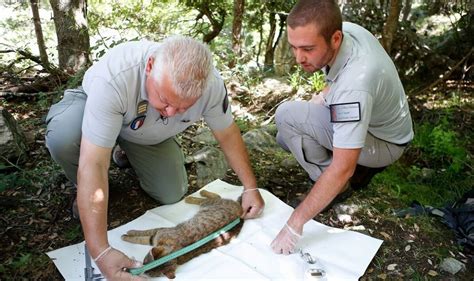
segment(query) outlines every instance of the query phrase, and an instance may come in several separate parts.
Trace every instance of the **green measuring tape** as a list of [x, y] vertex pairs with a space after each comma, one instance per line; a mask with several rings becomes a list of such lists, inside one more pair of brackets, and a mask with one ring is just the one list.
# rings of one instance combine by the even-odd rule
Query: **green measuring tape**
[[227, 225], [196, 242], [185, 247], [177, 251], [146, 264], [139, 268], [131, 268], [126, 270], [133, 275], [139, 275], [149, 270], [157, 267], [169, 261], [185, 254], [195, 249], [200, 247], [205, 244], [218, 237], [223, 233], [228, 231], [234, 227], [240, 222], [240, 218], [238, 218], [233, 221]]

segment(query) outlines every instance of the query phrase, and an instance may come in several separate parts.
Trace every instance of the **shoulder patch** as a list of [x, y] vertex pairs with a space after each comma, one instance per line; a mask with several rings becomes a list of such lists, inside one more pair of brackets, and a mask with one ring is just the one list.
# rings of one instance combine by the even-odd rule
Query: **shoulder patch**
[[361, 119], [361, 114], [360, 103], [358, 102], [353, 102], [351, 103], [331, 104], [330, 107], [330, 120], [332, 123], [353, 122], [360, 121]]
[[226, 113], [228, 109], [229, 106], [228, 93], [224, 82], [225, 95], [224, 96], [222, 107], [224, 113]]

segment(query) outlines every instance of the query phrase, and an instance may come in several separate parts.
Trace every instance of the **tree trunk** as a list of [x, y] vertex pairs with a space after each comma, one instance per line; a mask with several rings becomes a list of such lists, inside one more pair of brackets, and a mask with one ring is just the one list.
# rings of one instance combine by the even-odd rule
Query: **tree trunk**
[[50, 0], [53, 11], [55, 25], [58, 42], [58, 56], [60, 69], [72, 74], [75, 73], [82, 68], [88, 66], [90, 62], [89, 50], [90, 46], [86, 15], [87, 11], [87, 5], [86, 0]]
[[0, 108], [0, 167], [3, 166], [7, 167], [11, 165], [20, 162], [25, 159], [27, 152], [28, 147], [26, 143], [26, 139], [23, 133], [15, 119], [13, 117], [6, 109]]
[[223, 27], [225, 22], [226, 12], [225, 10], [218, 8], [218, 9], [217, 13], [220, 18], [217, 19], [215, 14], [210, 9], [208, 3], [203, 3], [200, 7], [199, 9], [201, 13], [207, 17], [210, 22], [212, 27], [211, 31], [210, 31], [203, 36], [203, 41], [206, 43], [210, 43], [214, 38], [218, 36]]
[[244, 11], [245, 7], [245, 0], [234, 0], [234, 7], [233, 12], [234, 14], [232, 26], [232, 46], [234, 57], [229, 63], [229, 67], [232, 68], [235, 66], [238, 57], [242, 56], [241, 45], [241, 36], [243, 16]]
[[274, 47], [273, 42], [276, 31], [276, 13], [274, 12], [270, 12], [269, 15], [269, 21], [270, 29], [266, 44], [265, 50], [264, 65], [264, 69], [268, 69], [272, 67], [273, 67], [274, 55]]
[[405, 0], [404, 7], [403, 5], [402, 17], [403, 15], [402, 21], [404, 22], [408, 21], [408, 18], [411, 11], [412, 4], [412, 0]]
[[382, 40], [382, 44], [387, 53], [389, 54], [391, 53], [392, 43], [396, 33], [397, 32], [399, 15], [401, 10], [401, 0], [391, 0], [390, 3], [390, 7], [389, 14], [383, 29]]
[[33, 21], [36, 35], [39, 52], [42, 65], [49, 69], [49, 62], [45, 44], [42, 30], [40, 17], [38, 7], [38, 0], [30, 0], [31, 7], [33, 16]]

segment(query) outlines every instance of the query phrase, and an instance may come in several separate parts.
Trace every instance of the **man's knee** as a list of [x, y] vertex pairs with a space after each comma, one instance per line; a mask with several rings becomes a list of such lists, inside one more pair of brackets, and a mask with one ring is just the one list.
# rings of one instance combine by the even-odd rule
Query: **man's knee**
[[71, 155], [78, 155], [80, 147], [78, 141], [78, 137], [67, 134], [60, 130], [50, 129], [48, 125], [48, 128], [45, 139], [46, 146], [48, 149], [52, 157], [57, 161], [58, 159], [71, 157]]
[[163, 186], [157, 186], [156, 184], [152, 185], [149, 184], [147, 185], [143, 183], [141, 185], [144, 191], [151, 197], [162, 204], [172, 204], [177, 202], [181, 200], [188, 190], [187, 186], [187, 182], [181, 184], [174, 189], [170, 190], [170, 189], [166, 190]]
[[275, 122], [277, 126], [277, 128], [280, 128], [282, 124], [287, 122], [289, 114], [290, 115], [291, 115], [293, 110], [295, 110], [295, 102], [289, 101], [282, 103], [277, 109], [275, 113]]

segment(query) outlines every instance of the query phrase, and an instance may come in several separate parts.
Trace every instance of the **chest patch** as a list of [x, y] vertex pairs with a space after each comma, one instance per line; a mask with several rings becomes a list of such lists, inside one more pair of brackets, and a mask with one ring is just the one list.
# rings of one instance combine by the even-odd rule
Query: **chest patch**
[[137, 130], [144, 124], [148, 107], [148, 102], [144, 100], [144, 101], [139, 102], [137, 106], [137, 117], [131, 122], [130, 127], [133, 130]]
[[332, 123], [353, 122], [360, 121], [361, 119], [361, 114], [360, 103], [358, 102], [354, 102], [352, 103], [331, 104], [330, 107], [330, 120]]

